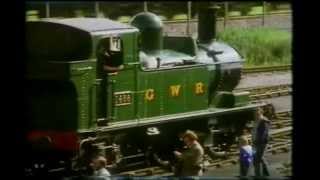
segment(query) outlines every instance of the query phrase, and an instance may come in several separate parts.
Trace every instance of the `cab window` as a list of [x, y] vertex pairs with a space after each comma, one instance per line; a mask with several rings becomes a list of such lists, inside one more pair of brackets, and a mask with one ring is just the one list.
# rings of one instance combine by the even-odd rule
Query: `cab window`
[[122, 69], [123, 65], [123, 49], [122, 51], [123, 46], [120, 37], [109, 37], [101, 40], [100, 41], [100, 42], [97, 49], [97, 56], [98, 60], [102, 66], [104, 71], [117, 71]]

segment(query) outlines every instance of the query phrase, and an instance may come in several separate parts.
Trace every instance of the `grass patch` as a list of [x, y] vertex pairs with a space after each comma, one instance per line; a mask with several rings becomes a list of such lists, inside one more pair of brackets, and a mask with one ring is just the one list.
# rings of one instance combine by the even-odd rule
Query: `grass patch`
[[178, 15], [174, 15], [172, 18], [172, 20], [186, 20], [188, 18], [186, 14], [176, 14]]
[[129, 16], [121, 16], [117, 18], [117, 21], [124, 23], [126, 23], [130, 21], [131, 17]]
[[241, 11], [230, 11], [228, 14], [229, 17], [236, 16], [241, 16]]
[[287, 64], [291, 64], [291, 33], [286, 31], [268, 28], [256, 28], [244, 29], [234, 28], [232, 29], [228, 29], [222, 32], [218, 33], [217, 38], [229, 44], [235, 48], [246, 58], [245, 67], [259, 66], [280, 65]]

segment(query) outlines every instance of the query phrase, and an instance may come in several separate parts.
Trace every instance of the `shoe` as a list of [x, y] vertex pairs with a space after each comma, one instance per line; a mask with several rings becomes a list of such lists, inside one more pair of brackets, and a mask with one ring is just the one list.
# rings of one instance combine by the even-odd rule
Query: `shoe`
[[161, 163], [159, 164], [166, 167], [170, 165], [170, 162], [168, 161], [163, 161], [161, 159], [159, 163]]

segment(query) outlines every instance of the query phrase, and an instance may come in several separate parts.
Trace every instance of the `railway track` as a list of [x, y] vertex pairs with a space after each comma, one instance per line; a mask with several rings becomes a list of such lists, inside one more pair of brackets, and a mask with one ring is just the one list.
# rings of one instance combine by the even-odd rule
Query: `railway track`
[[255, 87], [251, 88], [240, 88], [233, 91], [236, 92], [240, 92], [247, 91], [251, 94], [249, 96], [251, 100], [251, 101], [255, 101], [263, 99], [278, 97], [282, 96], [291, 95], [292, 91], [291, 84], [286, 84], [282, 85], [266, 86]]
[[[275, 154], [281, 152], [287, 152], [290, 150], [292, 143], [291, 136], [292, 126], [292, 122], [291, 111], [283, 111], [281, 112], [277, 112], [276, 115], [277, 119], [273, 121], [272, 120], [270, 136], [270, 141], [267, 147], [266, 151]], [[227, 157], [220, 159], [211, 160], [206, 154], [204, 165], [206, 170], [210, 169], [211, 170], [216, 168], [220, 168], [225, 166], [237, 164], [238, 162], [239, 154], [238, 149], [235, 143], [230, 149]], [[147, 176], [172, 176], [174, 175], [171, 169], [165, 168], [158, 166], [149, 167], [137, 170], [124, 172], [119, 175], [124, 176], [134, 176], [138, 177]], [[250, 135], [248, 135], [249, 141], [251, 141]]]
[[244, 68], [242, 72], [244, 74], [256, 73], [269, 72], [283, 71], [287, 71], [291, 70], [291, 65], [280, 65], [276, 66], [272, 66], [258, 67]]

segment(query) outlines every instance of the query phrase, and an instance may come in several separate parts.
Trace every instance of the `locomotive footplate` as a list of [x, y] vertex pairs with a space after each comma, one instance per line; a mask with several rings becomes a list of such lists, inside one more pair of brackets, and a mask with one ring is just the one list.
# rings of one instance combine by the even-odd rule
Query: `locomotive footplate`
[[252, 110], [256, 109], [256, 108], [265, 106], [267, 104], [263, 102], [259, 103], [257, 103], [248, 105], [243, 107], [227, 108], [210, 108], [206, 110], [203, 110], [185, 113], [176, 114], [172, 115], [168, 115], [157, 117], [148, 118], [142, 119], [131, 120], [122, 122], [113, 123], [109, 123], [109, 125], [104, 127], [99, 127], [93, 131], [100, 133], [115, 131], [126, 129], [139, 127], [143, 127], [168, 123], [193, 119], [196, 118], [208, 118], [214, 116], [218, 116], [226, 114], [230, 114], [243, 111]]

